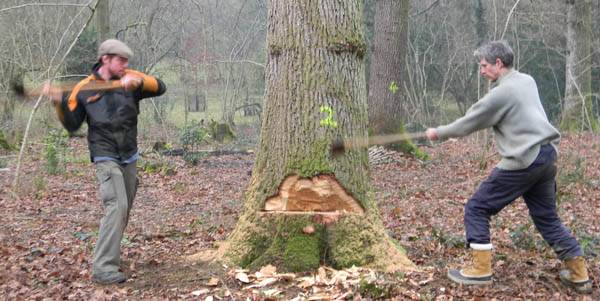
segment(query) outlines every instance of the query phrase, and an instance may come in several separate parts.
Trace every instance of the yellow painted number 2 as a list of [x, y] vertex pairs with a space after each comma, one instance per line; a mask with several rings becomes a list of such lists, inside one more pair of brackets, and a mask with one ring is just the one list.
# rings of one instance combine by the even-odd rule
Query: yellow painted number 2
[[337, 122], [333, 120], [333, 111], [331, 107], [327, 106], [321, 106], [320, 108], [320, 112], [323, 113], [327, 113], [327, 117], [323, 119], [320, 120], [320, 125], [323, 126], [329, 126], [335, 128], [337, 128]]

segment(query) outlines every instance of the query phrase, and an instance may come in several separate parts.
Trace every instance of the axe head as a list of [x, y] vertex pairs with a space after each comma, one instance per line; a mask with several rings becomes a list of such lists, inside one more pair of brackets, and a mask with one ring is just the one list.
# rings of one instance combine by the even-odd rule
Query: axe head
[[10, 82], [10, 88], [16, 95], [21, 97], [25, 96], [25, 88], [22, 79], [12, 79]]
[[333, 140], [331, 145], [330, 152], [333, 157], [337, 157], [344, 154], [346, 150], [344, 142], [344, 140], [340, 138], [336, 138], [338, 139]]

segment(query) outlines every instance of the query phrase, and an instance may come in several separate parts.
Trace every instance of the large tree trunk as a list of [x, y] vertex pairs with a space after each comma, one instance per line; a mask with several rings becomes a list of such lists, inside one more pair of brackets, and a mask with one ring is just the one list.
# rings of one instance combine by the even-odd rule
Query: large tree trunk
[[98, 41], [97, 39], [98, 46], [104, 41], [110, 37], [110, 27], [109, 0], [98, 0], [98, 3], [95, 14], [95, 19]]
[[591, 17], [592, 7], [592, 0], [567, 0], [567, 47], [565, 95], [561, 125], [561, 129], [569, 131], [591, 130], [596, 132], [600, 129], [597, 120], [593, 114], [592, 107], [591, 73], [592, 53], [592, 21]]
[[368, 109], [370, 126], [374, 134], [392, 134], [401, 132], [404, 119], [402, 99], [404, 89], [403, 82], [405, 63], [405, 51], [407, 40], [409, 0], [375, 0], [375, 17], [373, 51], [370, 73], [368, 97]]
[[295, 271], [311, 270], [324, 263], [339, 268], [353, 266], [369, 266], [387, 271], [412, 269], [413, 265], [385, 232], [371, 188], [366, 150], [350, 151], [342, 157], [330, 157], [329, 148], [332, 139], [339, 136], [367, 136], [367, 117], [364, 63], [365, 47], [361, 20], [362, 0], [346, 1], [281, 1], [269, 0], [268, 18], [265, 117], [262, 122], [260, 146], [246, 197], [244, 210], [228, 241], [219, 250], [220, 258], [244, 267], [257, 268], [271, 263], [282, 270]]

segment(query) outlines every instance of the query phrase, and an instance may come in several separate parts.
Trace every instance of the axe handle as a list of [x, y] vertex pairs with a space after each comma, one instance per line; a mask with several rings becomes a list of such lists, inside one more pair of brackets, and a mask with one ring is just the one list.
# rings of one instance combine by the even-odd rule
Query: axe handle
[[375, 136], [360, 138], [344, 138], [343, 143], [345, 150], [351, 149], [367, 147], [374, 145], [382, 145], [400, 142], [402, 141], [416, 139], [421, 138], [425, 138], [426, 136], [425, 132], [418, 132], [414, 133], [395, 134], [387, 135], [383, 135]]
[[[91, 90], [100, 91], [105, 91], [118, 89], [123, 87], [120, 80], [112, 80], [110, 81], [94, 81], [84, 85], [80, 87], [79, 91], [87, 91]], [[32, 89], [24, 89], [23, 94], [28, 97], [36, 97], [43, 93], [42, 92], [43, 86]], [[59, 89], [64, 93], [67, 92], [71, 92], [75, 87], [77, 83], [66, 83], [68, 84], [54, 85], [52, 86]]]

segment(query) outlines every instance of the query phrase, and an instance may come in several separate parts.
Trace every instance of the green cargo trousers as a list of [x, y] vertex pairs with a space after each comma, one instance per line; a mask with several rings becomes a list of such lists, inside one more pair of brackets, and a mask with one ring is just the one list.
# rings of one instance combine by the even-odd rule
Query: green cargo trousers
[[101, 221], [98, 237], [94, 251], [92, 274], [108, 273], [117, 272], [120, 266], [120, 244], [129, 218], [129, 214], [132, 207], [137, 188], [138, 181], [136, 175], [136, 162], [124, 165], [111, 161], [102, 161], [96, 163], [96, 173], [100, 186], [100, 197], [103, 203], [105, 213]]

